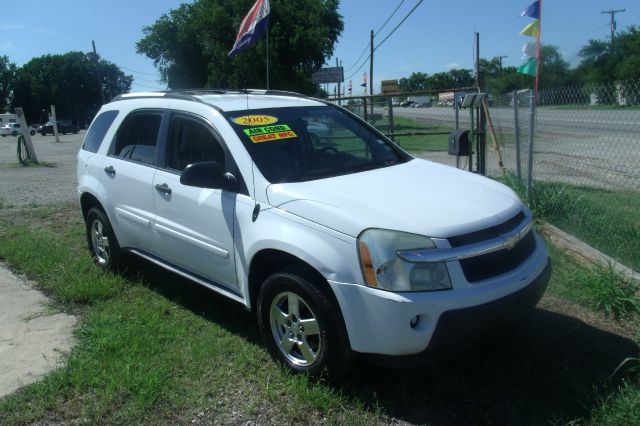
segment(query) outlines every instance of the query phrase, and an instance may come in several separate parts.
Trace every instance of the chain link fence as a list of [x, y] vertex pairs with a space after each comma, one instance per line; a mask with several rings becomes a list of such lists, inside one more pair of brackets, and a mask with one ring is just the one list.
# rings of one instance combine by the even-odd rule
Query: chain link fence
[[[540, 91], [538, 105], [533, 105], [533, 91], [525, 90], [487, 97], [488, 119], [493, 126], [487, 126], [486, 141], [486, 175], [501, 176], [500, 155], [505, 169], [526, 181], [537, 180], [617, 190], [640, 190], [640, 82], [625, 82], [608, 85], [557, 89]], [[456, 157], [447, 154], [448, 135], [457, 128], [470, 129], [478, 127], [478, 109], [460, 109], [456, 112], [455, 103], [461, 103], [465, 93], [474, 92], [473, 87], [465, 89], [402, 94], [391, 96], [356, 97], [340, 100], [341, 104], [385, 133], [402, 147], [416, 156], [451, 165], [456, 165]], [[462, 158], [459, 167], [469, 168], [467, 163], [475, 158]]]

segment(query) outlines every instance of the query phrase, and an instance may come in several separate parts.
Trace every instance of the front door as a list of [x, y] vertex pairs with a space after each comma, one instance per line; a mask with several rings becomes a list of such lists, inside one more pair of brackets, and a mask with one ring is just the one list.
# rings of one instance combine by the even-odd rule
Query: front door
[[236, 193], [226, 191], [185, 186], [180, 183], [180, 174], [188, 164], [205, 161], [217, 161], [223, 168], [225, 164], [224, 149], [208, 123], [188, 114], [173, 113], [170, 119], [164, 157], [164, 166], [156, 172], [153, 183], [156, 213], [154, 228], [159, 239], [158, 254], [164, 260], [202, 278], [232, 289], [238, 288], [234, 260], [233, 237]]

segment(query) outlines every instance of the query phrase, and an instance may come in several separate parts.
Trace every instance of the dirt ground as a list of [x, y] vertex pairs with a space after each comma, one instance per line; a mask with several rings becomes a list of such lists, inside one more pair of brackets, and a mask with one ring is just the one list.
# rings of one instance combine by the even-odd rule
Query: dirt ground
[[17, 138], [9, 136], [0, 138], [0, 206], [18, 206], [38, 204], [47, 204], [77, 199], [76, 164], [76, 155], [81, 146], [84, 135], [84, 130], [77, 134], [60, 135], [60, 142], [55, 142], [54, 136], [42, 136], [38, 134], [32, 136], [35, 152], [42, 166], [21, 167], [18, 162], [16, 151], [17, 143]]

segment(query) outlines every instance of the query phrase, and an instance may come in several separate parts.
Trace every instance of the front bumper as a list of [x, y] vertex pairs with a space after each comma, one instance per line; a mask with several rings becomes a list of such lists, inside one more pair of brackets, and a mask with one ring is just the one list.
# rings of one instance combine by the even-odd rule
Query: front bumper
[[352, 350], [363, 353], [396, 356], [420, 354], [428, 349], [451, 345], [471, 340], [497, 323], [503, 323], [519, 317], [530, 308], [534, 307], [546, 289], [550, 274], [550, 265], [547, 252], [540, 237], [536, 234], [536, 249], [529, 259], [513, 271], [491, 279], [476, 283], [465, 282], [461, 271], [450, 268], [454, 289], [432, 292], [400, 293], [390, 292], [355, 284], [348, 284], [329, 281], [340, 305]]
[[434, 333], [427, 348], [421, 352], [416, 354], [400, 356], [381, 355], [375, 354], [369, 355], [369, 361], [378, 364], [394, 367], [407, 367], [425, 364], [435, 355], [465, 347], [467, 343], [472, 343], [492, 330], [514, 324], [528, 315], [536, 305], [546, 290], [551, 275], [551, 263], [549, 262], [543, 272], [531, 283], [526, 287], [508, 296], [482, 305], [454, 310], [445, 312], [440, 316]]

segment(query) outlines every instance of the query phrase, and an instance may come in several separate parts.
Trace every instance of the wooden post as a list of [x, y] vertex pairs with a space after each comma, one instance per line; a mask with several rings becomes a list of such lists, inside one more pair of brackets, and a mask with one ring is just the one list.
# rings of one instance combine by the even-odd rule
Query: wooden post
[[34, 147], [32, 142], [31, 137], [24, 113], [22, 107], [16, 107], [15, 110], [18, 120], [19, 125], [20, 123], [21, 130], [24, 137], [27, 150], [29, 157], [34, 164], [38, 162]]
[[53, 128], [55, 139], [56, 142], [60, 142], [59, 137], [59, 135], [57, 125], [57, 121], [55, 109], [55, 105], [50, 105], [51, 111], [52, 120], [53, 124]]
[[489, 111], [487, 99], [488, 98], [484, 97], [482, 102], [485, 115], [487, 122], [489, 126], [493, 142], [493, 146], [496, 152], [499, 166], [501, 169], [503, 175], [505, 175], [505, 170], [500, 150], [498, 143], [496, 134]]

